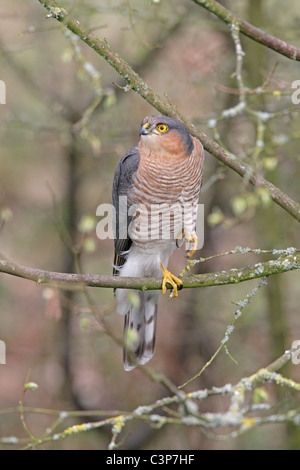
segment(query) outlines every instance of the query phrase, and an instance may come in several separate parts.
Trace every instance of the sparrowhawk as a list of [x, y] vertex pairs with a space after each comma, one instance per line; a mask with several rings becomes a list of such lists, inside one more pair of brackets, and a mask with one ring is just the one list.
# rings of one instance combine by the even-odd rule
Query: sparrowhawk
[[[169, 258], [174, 249], [186, 240], [187, 256], [192, 256], [197, 247], [196, 225], [197, 207], [202, 178], [204, 155], [203, 148], [199, 140], [191, 136], [184, 125], [177, 120], [165, 116], [151, 115], [143, 120], [139, 135], [140, 139], [138, 145], [127, 151], [120, 160], [114, 175], [112, 197], [116, 215], [115, 236], [114, 275], [126, 277], [160, 277], [163, 273], [162, 292], [166, 293], [166, 285], [171, 284], [173, 296], [177, 296], [177, 289], [183, 282], [167, 270]], [[134, 291], [133, 296], [128, 289], [116, 289], [117, 312], [125, 316], [124, 333], [124, 347], [123, 360], [125, 370], [131, 370], [137, 365], [146, 363], [152, 358], [154, 351], [159, 291]]]

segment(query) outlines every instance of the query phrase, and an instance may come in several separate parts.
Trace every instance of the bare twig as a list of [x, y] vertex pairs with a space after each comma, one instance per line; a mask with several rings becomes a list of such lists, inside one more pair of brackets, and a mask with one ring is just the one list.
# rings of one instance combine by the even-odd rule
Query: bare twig
[[[55, 442], [87, 431], [101, 428], [105, 426], [110, 426], [112, 431], [112, 438], [109, 446], [110, 450], [118, 447], [117, 438], [126, 427], [129, 421], [141, 420], [158, 429], [166, 425], [176, 425], [193, 427], [198, 429], [209, 437], [224, 440], [236, 437], [250, 430], [269, 423], [273, 424], [287, 422], [299, 426], [300, 422], [299, 409], [290, 409], [278, 414], [272, 414], [272, 406], [268, 403], [251, 405], [249, 398], [255, 394], [255, 389], [262, 386], [266, 383], [273, 383], [275, 387], [280, 387], [297, 392], [300, 392], [300, 384], [283, 376], [277, 372], [292, 356], [291, 351], [286, 351], [283, 355], [267, 367], [259, 369], [248, 377], [244, 377], [235, 384], [228, 383], [222, 386], [209, 389], [199, 389], [188, 393], [180, 392], [147, 405], [140, 405], [132, 411], [108, 410], [93, 410], [84, 412], [86, 416], [102, 416], [102, 419], [66, 427], [63, 431], [55, 432], [56, 425], [72, 417], [79, 417], [83, 416], [83, 411], [63, 411], [25, 407], [22, 412], [44, 414], [54, 417], [54, 421], [47, 431], [37, 438], [31, 437], [25, 441], [16, 437], [2, 438], [0, 443], [14, 445], [27, 444], [27, 448], [35, 448], [48, 442]], [[200, 412], [199, 406], [203, 401], [212, 396], [226, 397], [229, 402], [224, 408], [224, 412]], [[2, 413], [18, 412], [18, 408], [2, 410]], [[228, 431], [221, 433], [225, 426]], [[173, 410], [169, 409], [172, 404]]]
[[196, 4], [204, 8], [227, 24], [231, 25], [235, 23], [239, 25], [240, 32], [257, 42], [275, 51], [280, 54], [293, 60], [300, 61], [300, 49], [293, 46], [280, 39], [269, 34], [235, 15], [229, 10], [215, 0], [191, 0]]

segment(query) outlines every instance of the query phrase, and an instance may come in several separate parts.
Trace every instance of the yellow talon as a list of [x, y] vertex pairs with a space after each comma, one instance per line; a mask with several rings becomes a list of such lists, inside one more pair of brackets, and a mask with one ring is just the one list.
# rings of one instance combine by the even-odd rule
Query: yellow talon
[[187, 250], [187, 256], [191, 258], [197, 249], [198, 241], [198, 237], [197, 239], [196, 233], [193, 237], [189, 232], [186, 236], [186, 239], [188, 244], [192, 243], [191, 248]]
[[178, 295], [178, 286], [180, 286], [183, 284], [182, 280], [178, 278], [165, 268], [163, 264], [161, 262], [160, 265], [163, 273], [162, 292], [164, 295], [166, 292], [166, 285], [167, 283], [171, 284], [174, 292], [173, 297], [177, 297]]

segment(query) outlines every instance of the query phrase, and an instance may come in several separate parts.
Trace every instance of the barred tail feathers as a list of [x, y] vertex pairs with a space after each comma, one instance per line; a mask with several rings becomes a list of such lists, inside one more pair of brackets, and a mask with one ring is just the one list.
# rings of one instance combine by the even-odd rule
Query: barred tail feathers
[[124, 369], [128, 372], [140, 364], [146, 364], [152, 357], [154, 353], [156, 332], [157, 314], [157, 293], [139, 292], [140, 302], [139, 306], [131, 306], [125, 315], [124, 326], [124, 336], [123, 359]]

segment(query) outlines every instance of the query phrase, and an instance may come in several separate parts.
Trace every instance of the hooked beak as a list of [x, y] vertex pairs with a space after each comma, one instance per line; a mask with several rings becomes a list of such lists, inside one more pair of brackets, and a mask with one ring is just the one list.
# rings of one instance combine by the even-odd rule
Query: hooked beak
[[139, 131], [139, 136], [144, 136], [149, 134], [151, 129], [150, 128], [149, 124], [147, 123], [145, 123], [141, 128], [140, 133]]

